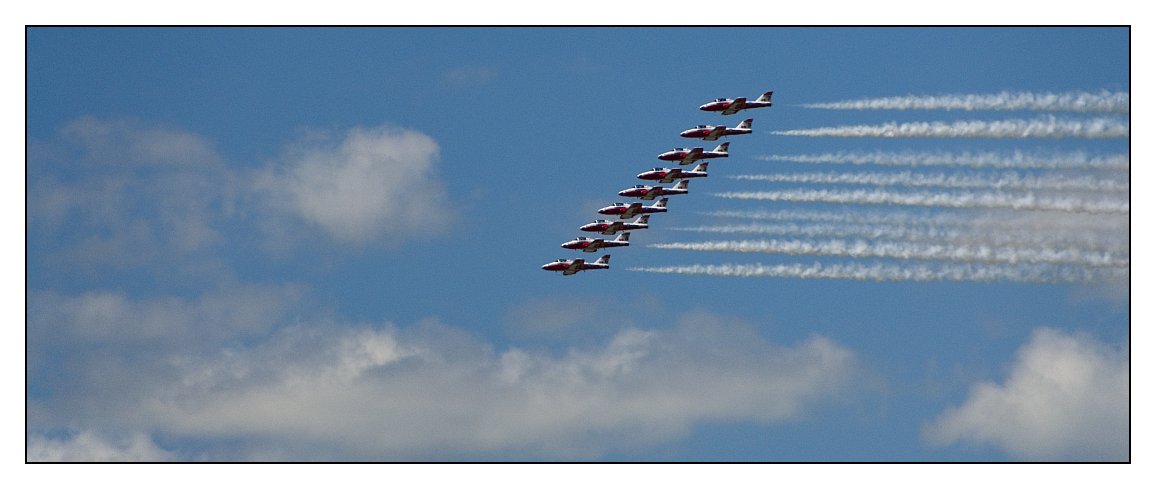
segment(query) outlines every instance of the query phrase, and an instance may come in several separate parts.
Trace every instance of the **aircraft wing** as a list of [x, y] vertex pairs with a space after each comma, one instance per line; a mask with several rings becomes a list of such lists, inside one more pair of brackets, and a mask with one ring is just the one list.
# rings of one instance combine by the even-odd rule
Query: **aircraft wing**
[[576, 273], [581, 270], [584, 263], [584, 259], [579, 258], [574, 260], [568, 267], [568, 268], [563, 271], [563, 275], [572, 275]]
[[724, 135], [725, 135], [726, 127], [724, 126], [717, 126], [712, 129], [703, 139], [709, 141], [713, 141]]
[[644, 196], [640, 197], [644, 200], [652, 200], [658, 195], [660, 191], [660, 187], [651, 187]]
[[623, 219], [627, 219], [636, 215], [638, 211], [642, 206], [640, 203], [632, 203], [620, 217]]
[[594, 252], [602, 248], [605, 241], [602, 239], [596, 239], [591, 241], [589, 245], [588, 245], [582, 250], [588, 252]]
[[674, 169], [668, 173], [663, 178], [659, 180], [662, 183], [671, 183], [681, 174], [681, 170]]
[[686, 165], [692, 163], [696, 158], [702, 154], [703, 150], [699, 148], [695, 148], [688, 153], [684, 158], [680, 160], [680, 164]]
[[746, 102], [746, 97], [740, 97], [735, 99], [729, 107], [722, 112], [722, 115], [730, 115], [738, 112], [738, 111], [743, 109]]

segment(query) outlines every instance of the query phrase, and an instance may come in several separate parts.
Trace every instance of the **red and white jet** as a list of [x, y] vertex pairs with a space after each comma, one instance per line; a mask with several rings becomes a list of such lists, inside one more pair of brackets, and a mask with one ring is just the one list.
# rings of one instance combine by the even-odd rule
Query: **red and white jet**
[[637, 215], [662, 212], [667, 212], [667, 198], [662, 198], [655, 204], [651, 206], [645, 206], [640, 203], [632, 203], [628, 205], [623, 203], [616, 203], [598, 210], [598, 213], [606, 215], [617, 215], [619, 219], [628, 219]]
[[564, 276], [572, 275], [584, 270], [599, 269], [609, 269], [610, 254], [603, 256], [593, 263], [585, 263], [585, 259], [580, 258], [572, 260], [559, 259], [544, 265], [541, 268], [548, 271], [562, 271]]
[[711, 151], [704, 151], [703, 147], [687, 148], [676, 148], [658, 155], [658, 159], [666, 161], [678, 161], [680, 165], [686, 165], [700, 159], [728, 157], [729, 142], [724, 142]]
[[635, 197], [644, 200], [652, 200], [657, 197], [669, 195], [680, 195], [688, 193], [688, 185], [689, 181], [684, 179], [679, 181], [674, 187], [670, 188], [659, 186], [636, 185], [632, 188], [624, 189], [617, 194], [624, 197]]
[[701, 105], [699, 109], [705, 111], [721, 111], [722, 115], [730, 115], [736, 113], [740, 110], [772, 106], [772, 101], [773, 91], [768, 91], [763, 94], [753, 102], [748, 102], [746, 98], [742, 97], [734, 99], [719, 98], [709, 103]]
[[687, 138], [699, 138], [708, 141], [712, 141], [716, 140], [720, 137], [726, 136], [748, 134], [752, 132], [751, 128], [753, 119], [746, 119], [733, 129], [726, 126], [699, 125], [694, 128], [686, 130], [680, 133], [680, 136]]
[[645, 180], [655, 180], [664, 183], [670, 183], [677, 179], [681, 179], [707, 177], [708, 162], [698, 164], [694, 169], [688, 171], [677, 168], [657, 168], [638, 174], [637, 178]]
[[588, 232], [598, 232], [605, 235], [614, 235], [621, 231], [627, 231], [648, 228], [648, 223], [649, 215], [642, 215], [632, 222], [619, 221], [615, 221], [600, 219], [582, 226], [578, 229]]
[[625, 232], [613, 240], [609, 241], [599, 238], [592, 239], [584, 237], [580, 237], [562, 244], [561, 247], [568, 249], [574, 249], [592, 253], [604, 248], [629, 246], [630, 232]]

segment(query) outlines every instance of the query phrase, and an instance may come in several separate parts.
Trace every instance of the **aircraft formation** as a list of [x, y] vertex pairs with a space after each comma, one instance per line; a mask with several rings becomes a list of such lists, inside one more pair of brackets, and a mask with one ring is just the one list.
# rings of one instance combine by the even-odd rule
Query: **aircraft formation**
[[[607, 248], [629, 246], [630, 232], [649, 228], [649, 219], [651, 214], [668, 212], [668, 196], [689, 194], [688, 186], [691, 178], [704, 178], [708, 176], [708, 162], [703, 161], [690, 170], [678, 168], [655, 167], [636, 176], [639, 180], [653, 181], [658, 185], [636, 185], [618, 192], [619, 196], [639, 199], [643, 201], [659, 200], [652, 204], [637, 202], [626, 203], [618, 202], [597, 210], [602, 215], [615, 216], [617, 220], [599, 219], [579, 227], [582, 231], [607, 235], [619, 234], [614, 239], [579, 237], [561, 244], [562, 248], [592, 253]], [[681, 147], [658, 154], [658, 160], [676, 162], [680, 165], [689, 165], [701, 160], [728, 157], [730, 142], [723, 142], [709, 152], [702, 147], [685, 148]], [[742, 110], [772, 106], [773, 91], [768, 91], [752, 102], [743, 97], [733, 99], [719, 98], [698, 107], [703, 111], [732, 115]], [[708, 125], [699, 125], [681, 132], [680, 137], [714, 141], [720, 138], [751, 133], [753, 119], [747, 118], [735, 127]], [[611, 255], [607, 254], [588, 264], [584, 258], [570, 259], [559, 258], [542, 266], [542, 270], [562, 272], [564, 276], [573, 275], [583, 270], [608, 269]], [[674, 186], [660, 185], [673, 183], [678, 180]]]

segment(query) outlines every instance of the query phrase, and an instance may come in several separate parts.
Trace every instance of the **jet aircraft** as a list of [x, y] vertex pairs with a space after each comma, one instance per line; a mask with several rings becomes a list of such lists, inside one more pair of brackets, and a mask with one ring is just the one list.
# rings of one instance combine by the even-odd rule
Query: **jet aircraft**
[[586, 263], [584, 259], [580, 258], [572, 260], [558, 259], [552, 262], [545, 264], [541, 268], [548, 271], [561, 271], [564, 276], [572, 275], [584, 270], [599, 269], [609, 269], [610, 254], [601, 256], [595, 263]]
[[772, 106], [772, 101], [773, 91], [768, 91], [763, 94], [753, 102], [748, 102], [745, 97], [741, 97], [734, 99], [719, 98], [709, 103], [701, 105], [699, 109], [705, 111], [721, 111], [722, 115], [730, 115], [736, 113], [740, 110]]
[[694, 128], [686, 130], [680, 133], [680, 136], [687, 138], [699, 138], [708, 141], [712, 141], [716, 140], [720, 137], [726, 136], [748, 134], [752, 132], [751, 128], [753, 119], [746, 119], [734, 128], [729, 128], [724, 126], [699, 125]]
[[671, 183], [677, 179], [708, 177], [707, 170], [709, 163], [704, 162], [699, 164], [693, 169], [688, 171], [677, 168], [663, 168], [657, 167], [645, 172], [638, 174], [637, 178], [645, 180], [655, 180], [664, 183]]
[[624, 189], [617, 194], [624, 197], [635, 197], [644, 200], [652, 200], [657, 197], [669, 195], [680, 195], [688, 193], [688, 180], [681, 180], [672, 188], [667, 188], [659, 186], [636, 185], [632, 188]]
[[623, 231], [627, 231], [648, 228], [648, 223], [649, 215], [642, 215], [632, 222], [620, 221], [615, 221], [600, 219], [582, 226], [578, 229], [588, 232], [598, 232], [604, 235], [613, 235]]
[[700, 159], [728, 157], [729, 142], [724, 142], [711, 151], [704, 151], [703, 147], [687, 148], [676, 148], [658, 155], [658, 159], [666, 161], [678, 161], [680, 165], [686, 165]]
[[608, 241], [601, 238], [590, 239], [585, 237], [580, 237], [562, 244], [561, 247], [568, 249], [574, 249], [592, 253], [604, 248], [629, 246], [630, 232], [624, 232], [614, 240]]
[[659, 202], [651, 206], [645, 206], [640, 203], [633, 203], [629, 204], [621, 203], [616, 203], [598, 210], [598, 213], [606, 215], [617, 215], [619, 219], [628, 219], [636, 215], [663, 212], [667, 212], [667, 198], [661, 198]]

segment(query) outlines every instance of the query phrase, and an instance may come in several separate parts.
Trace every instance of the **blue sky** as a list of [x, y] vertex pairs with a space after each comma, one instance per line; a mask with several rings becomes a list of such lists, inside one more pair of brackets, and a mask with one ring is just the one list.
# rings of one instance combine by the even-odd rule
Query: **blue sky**
[[[29, 460], [934, 461], [1128, 460], [1129, 312], [1126, 268], [1086, 264], [1092, 259], [1128, 260], [1127, 193], [1032, 189], [1040, 202], [1122, 202], [1124, 212], [742, 200], [719, 196], [729, 192], [873, 190], [862, 185], [769, 183], [732, 178], [741, 175], [910, 173], [1128, 181], [1127, 171], [1095, 168], [1096, 159], [1129, 154], [1128, 137], [1094, 132], [1103, 124], [1128, 126], [1128, 111], [1089, 112], [1053, 106], [1038, 109], [825, 109], [812, 104], [916, 96], [1072, 95], [1111, 98], [1129, 94], [1129, 31], [1118, 28], [38, 28], [27, 30], [27, 455]], [[730, 158], [712, 161], [710, 171], [612, 256], [611, 269], [564, 277], [538, 268], [557, 257], [598, 257], [559, 248], [645, 170], [662, 164], [654, 155], [676, 146], [713, 145], [677, 137], [695, 124], [734, 124], [752, 116], [754, 134], [731, 137]], [[851, 225], [803, 219], [809, 211], [902, 231], [962, 232], [943, 254], [995, 247], [1024, 253], [1069, 252], [1078, 258], [930, 259], [665, 249], [659, 244], [776, 240], [829, 249]], [[968, 268], [1039, 280], [873, 280], [740, 277], [648, 272], [654, 268], [720, 264], [813, 267], [883, 265], [899, 271]], [[806, 129], [963, 121], [1079, 125], [1081, 133], [1046, 137], [863, 137], [795, 135]], [[1075, 154], [1076, 170], [789, 162], [798, 155], [971, 155], [984, 153], [1045, 161]], [[793, 212], [789, 223], [827, 226], [811, 237], [691, 231], [696, 227], [783, 224], [769, 219], [719, 217], [721, 213]], [[775, 106], [726, 116], [696, 110], [714, 97], [753, 97], [773, 89]], [[952, 202], [1002, 188], [926, 189], [904, 186], [877, 191], [948, 194]], [[900, 242], [928, 253], [928, 238]]]

